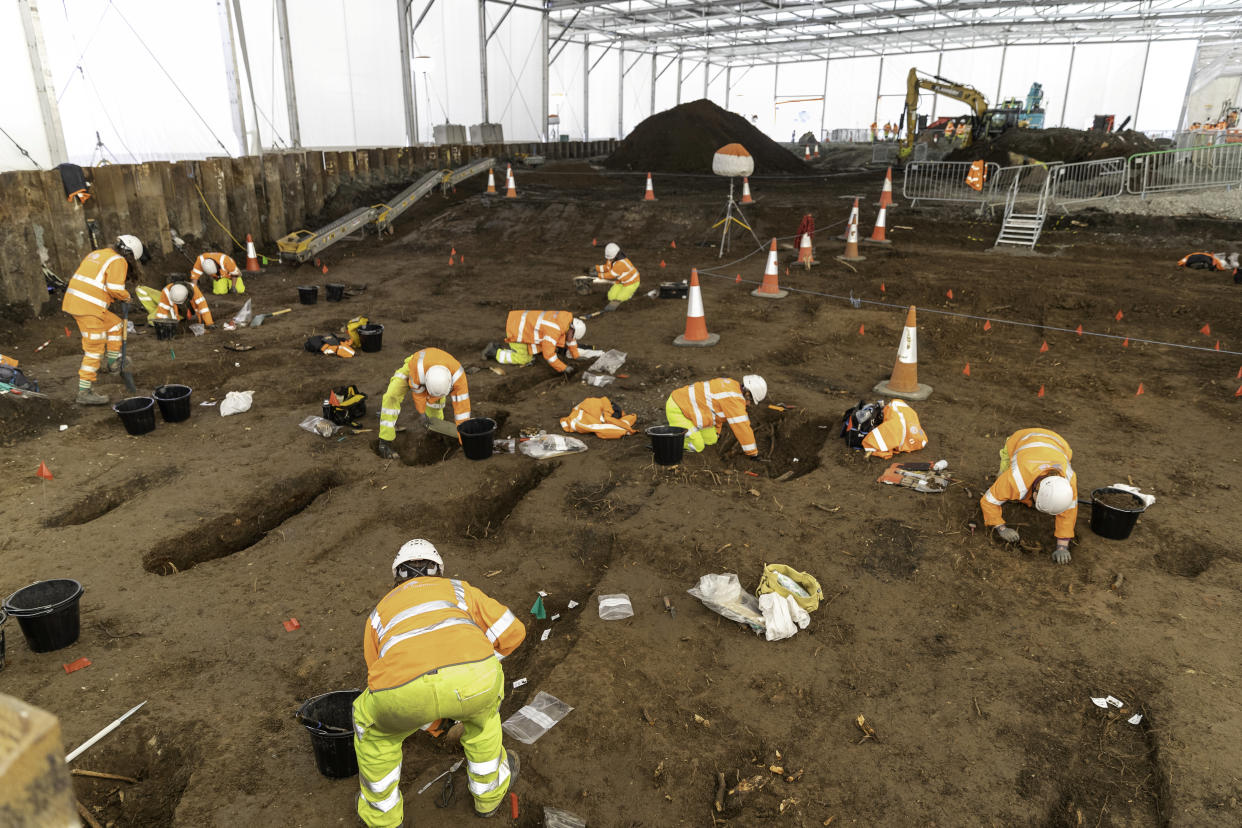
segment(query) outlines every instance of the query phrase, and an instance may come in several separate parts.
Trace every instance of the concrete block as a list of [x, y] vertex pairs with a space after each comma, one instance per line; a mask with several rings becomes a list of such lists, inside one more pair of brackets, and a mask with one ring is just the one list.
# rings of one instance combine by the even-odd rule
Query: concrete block
[[433, 140], [437, 145], [454, 144], [465, 144], [467, 141], [467, 131], [463, 124], [437, 124], [433, 126]]
[[0, 695], [0, 824], [10, 828], [80, 828], [74, 794], [61, 737], [58, 719], [54, 715], [9, 696]]

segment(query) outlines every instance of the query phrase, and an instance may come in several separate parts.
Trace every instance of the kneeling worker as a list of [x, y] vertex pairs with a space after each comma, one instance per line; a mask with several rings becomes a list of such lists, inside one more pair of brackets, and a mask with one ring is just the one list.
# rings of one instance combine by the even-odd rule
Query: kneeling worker
[[1068, 564], [1071, 559], [1069, 544], [1074, 535], [1077, 512], [1076, 476], [1070, 464], [1072, 452], [1064, 438], [1049, 429], [1022, 429], [1009, 437], [1000, 453], [1001, 461], [997, 479], [980, 500], [986, 526], [995, 529], [1000, 538], [1009, 543], [1019, 542], [1020, 536], [1016, 530], [1005, 525], [1001, 506], [1007, 501], [1019, 501], [1044, 513], [1056, 516], [1055, 525], [1056, 547], [1052, 556], [1057, 564]]
[[504, 695], [505, 676], [499, 659], [512, 653], [524, 639], [525, 628], [509, 609], [463, 580], [444, 578], [442, 557], [429, 541], [415, 538], [402, 546], [391, 565], [396, 584], [370, 615], [364, 633], [364, 652], [368, 670], [367, 687], [353, 704], [354, 745], [361, 783], [356, 812], [369, 828], [395, 828], [403, 824], [403, 803], [399, 785], [403, 740], [431, 722], [447, 718], [463, 723], [461, 742], [467, 763], [468, 786], [477, 815], [487, 817], [497, 812], [519, 773], [518, 754], [504, 750], [499, 707]]
[[433, 419], [443, 423], [445, 402], [451, 399], [456, 425], [472, 417], [467, 380], [461, 364], [447, 352], [437, 348], [426, 348], [411, 355], [392, 377], [381, 404], [378, 454], [385, 459], [393, 459], [396, 455], [391, 442], [396, 438], [395, 425], [400, 413], [402, 400], [408, 386], [418, 412], [428, 424]]
[[632, 298], [640, 286], [640, 274], [628, 257], [622, 252], [617, 243], [608, 243], [605, 248], [606, 263], [595, 266], [596, 280], [613, 284], [606, 295], [609, 301], [603, 310], [612, 312], [622, 303]]
[[156, 320], [180, 320], [183, 311], [187, 321], [195, 321], [207, 326], [212, 326], [214, 321], [201, 290], [194, 284], [183, 281], [176, 281], [166, 285], [160, 295], [155, 316]]
[[203, 275], [211, 279], [212, 294], [223, 295], [232, 292], [242, 294], [246, 290], [241, 271], [233, 258], [223, 252], [209, 252], [198, 255], [191, 272], [191, 281], [196, 284]]
[[727, 421], [743, 452], [751, 458], [758, 458], [758, 450], [747, 412], [747, 406], [759, 403], [767, 396], [767, 383], [760, 375], [745, 375], [740, 383], [730, 378], [720, 378], [699, 382], [674, 390], [666, 402], [666, 416], [670, 425], [686, 427], [685, 448], [697, 452], [703, 451], [705, 446], [715, 445], [719, 438], [719, 428]]
[[569, 311], [554, 311], [516, 310], [509, 312], [506, 323], [506, 339], [503, 347], [490, 342], [483, 352], [483, 359], [493, 359], [502, 364], [524, 365], [532, 362], [536, 348], [552, 368], [568, 377], [576, 371], [572, 366], [566, 365], [558, 354], [563, 348], [571, 359], [578, 359], [578, 340], [585, 336], [586, 327], [583, 321], [575, 318]]

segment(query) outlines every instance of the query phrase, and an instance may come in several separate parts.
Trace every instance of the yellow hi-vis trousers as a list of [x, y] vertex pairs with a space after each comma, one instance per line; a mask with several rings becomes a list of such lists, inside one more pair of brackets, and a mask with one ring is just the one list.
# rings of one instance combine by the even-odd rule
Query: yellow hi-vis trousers
[[73, 316], [81, 332], [82, 341], [83, 359], [78, 373], [80, 382], [93, 383], [96, 379], [102, 357], [106, 355], [109, 361], [113, 361], [120, 356], [124, 327], [121, 318], [104, 309], [98, 316]]
[[706, 446], [715, 445], [718, 441], [718, 430], [714, 427], [706, 427], [702, 429], [697, 429], [692, 421], [687, 418], [671, 396], [666, 400], [666, 416], [670, 426], [685, 427], [687, 431], [684, 441], [684, 449], [696, 452], [702, 452]]
[[231, 291], [240, 294], [245, 294], [245, 286], [243, 278], [240, 275], [236, 277], [221, 277], [212, 279], [212, 293], [215, 295], [225, 295]]
[[632, 298], [640, 286], [640, 282], [636, 282], [630, 285], [626, 285], [619, 283], [612, 285], [609, 289], [607, 295], [608, 301], [624, 302]]
[[366, 689], [353, 704], [354, 744], [361, 782], [356, 812], [369, 828], [397, 828], [403, 824], [403, 804], [399, 787], [403, 740], [421, 728], [440, 718], [452, 718], [463, 723], [462, 745], [467, 762], [468, 787], [478, 812], [486, 813], [494, 809], [506, 795], [509, 785], [508, 757], [503, 747], [499, 707], [504, 695], [504, 674], [498, 659], [490, 657], [482, 661], [446, 667], [394, 688], [373, 692]]
[[[393, 376], [381, 402], [381, 418], [379, 434], [380, 439], [391, 441], [395, 439], [396, 433], [395, 426], [408, 385], [408, 380], [402, 376]], [[425, 413], [427, 417], [443, 420], [447, 397], [433, 397], [425, 393], [412, 392], [412, 399], [423, 400], [425, 405]]]
[[533, 360], [533, 355], [529, 346], [521, 343], [506, 343], [505, 347], [498, 350], [495, 356], [496, 361], [503, 364], [525, 365], [529, 363]]

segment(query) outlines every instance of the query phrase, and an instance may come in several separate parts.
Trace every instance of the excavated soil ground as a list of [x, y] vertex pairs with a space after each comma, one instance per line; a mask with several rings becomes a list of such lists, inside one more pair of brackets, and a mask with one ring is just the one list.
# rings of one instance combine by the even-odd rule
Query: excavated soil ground
[[[893, 304], [893, 308], [795, 292], [782, 302], [751, 298], [764, 256], [721, 268], [709, 242], [724, 196], [718, 179], [656, 180], [658, 203], [641, 204], [642, 179], [551, 169], [519, 173], [519, 201], [486, 201], [466, 186], [405, 216], [392, 237], [345, 242], [328, 253], [329, 273], [278, 266], [247, 280], [258, 312], [294, 307], [262, 327], [160, 343], [147, 331], [132, 340], [139, 386], [179, 381], [195, 388], [192, 419], [129, 438], [112, 412], [68, 405], [80, 352], [59, 314], [4, 331], [0, 348], [20, 356], [53, 399], [0, 402], [5, 450], [0, 485], [4, 593], [41, 578], [72, 577], [83, 583], [81, 640], [60, 652], [33, 655], [12, 621], [0, 689], [56, 713], [71, 748], [142, 699], [148, 705], [74, 766], [137, 777], [137, 784], [75, 779], [78, 796], [103, 824], [119, 826], [352, 825], [357, 781], [322, 779], [294, 710], [311, 695], [365, 685], [361, 642], [366, 615], [390, 585], [389, 560], [402, 541], [424, 535], [443, 550], [450, 570], [505, 602], [529, 623], [526, 642], [505, 664], [507, 678], [529, 680], [504, 700], [506, 717], [543, 689], [576, 709], [523, 755], [518, 826], [539, 826], [545, 804], [578, 812], [596, 826], [976, 826], [1233, 826], [1240, 823], [1238, 619], [1242, 613], [1236, 378], [1242, 341], [1237, 287], [1220, 276], [1173, 266], [1189, 250], [1230, 248], [1233, 224], [1097, 215], [1049, 229], [1034, 255], [992, 252], [997, 225], [947, 211], [890, 211], [891, 247], [849, 267], [833, 260], [849, 194], [878, 192], [877, 174], [785, 183], [751, 180], [759, 203], [746, 211], [761, 238], [791, 235], [805, 211], [817, 216], [819, 268], [782, 277], [784, 286]], [[374, 431], [327, 440], [297, 428], [330, 389], [352, 381], [371, 395], [366, 427], [375, 429], [380, 394], [402, 358], [423, 345], [445, 346], [468, 366], [476, 411], [502, 419], [501, 436], [546, 427], [595, 389], [555, 377], [544, 364], [493, 374], [478, 359], [511, 308], [599, 309], [603, 295], [576, 296], [570, 280], [614, 238], [633, 256], [647, 289], [702, 267], [708, 327], [723, 337], [714, 349], [675, 349], [686, 303], [638, 296], [619, 311], [590, 321], [587, 341], [631, 355], [609, 394], [646, 426], [658, 422], [667, 393], [690, 380], [761, 371], [782, 411], [756, 411], [760, 464], [739, 457], [732, 439], [672, 470], [654, 467], [644, 437], [589, 442], [589, 452], [546, 462], [506, 454], [475, 463], [417, 425], [405, 403], [400, 463], [377, 459]], [[1159, 499], [1122, 543], [1092, 535], [1082, 508], [1071, 566], [1051, 563], [1052, 521], [1021, 507], [1007, 512], [1028, 548], [1008, 549], [983, 533], [977, 502], [1012, 429], [1053, 427], [1070, 441], [1084, 499], [1093, 488], [1130, 480]], [[948, 459], [956, 483], [944, 495], [923, 495], [874, 482], [889, 461], [869, 461], [836, 438], [839, 416], [889, 373], [908, 303], [920, 306], [920, 379], [936, 389], [917, 409], [931, 444], [912, 459]], [[806, 632], [769, 644], [684, 594], [703, 573], [734, 572], [752, 589], [765, 562], [783, 562], [815, 574], [827, 596]], [[410, 825], [472, 823], [460, 771], [457, 802], [444, 812], [416, 788], [453, 763], [452, 751], [419, 734], [407, 741], [403, 782]], [[305, 353], [302, 341], [359, 313], [385, 324], [383, 352], [343, 360]], [[333, 280], [368, 287], [342, 304], [297, 305], [295, 285]], [[256, 393], [252, 411], [228, 418], [197, 404], [248, 388]], [[633, 620], [601, 622], [594, 597], [621, 591], [634, 601]], [[1106, 693], [1128, 703], [1123, 716], [1091, 704]], [[218, 317], [228, 317], [240, 299], [209, 297]], [[527, 613], [540, 589], [553, 622]], [[84, 655], [93, 664], [69, 675], [61, 666]], [[33, 475], [42, 460], [56, 476], [46, 484]], [[721, 773], [727, 792], [720, 812], [713, 807]], [[1130, 340], [1073, 335], [1076, 326]]]

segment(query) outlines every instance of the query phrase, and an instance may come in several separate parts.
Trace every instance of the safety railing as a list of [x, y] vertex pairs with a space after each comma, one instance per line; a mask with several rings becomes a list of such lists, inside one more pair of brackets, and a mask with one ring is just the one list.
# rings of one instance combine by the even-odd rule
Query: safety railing
[[1049, 177], [1054, 170], [1062, 166], [1060, 162], [1052, 162], [1048, 164], [1020, 165], [1000, 167], [989, 177], [981, 199], [990, 205], [1006, 203], [1012, 194], [1013, 200], [1021, 202], [1038, 200], [1043, 197]]
[[975, 190], [965, 182], [973, 162], [917, 161], [906, 164], [904, 169], [902, 188], [903, 197], [916, 207], [918, 200], [986, 204], [992, 195], [992, 182], [1001, 168], [995, 163], [986, 164], [986, 184], [981, 190]]
[[871, 141], [871, 130], [864, 128], [860, 129], [854, 128], [838, 128], [827, 131], [827, 141], [831, 143], [862, 143]]
[[1242, 143], [1228, 143], [1215, 145], [1137, 154], [1130, 157], [1127, 164], [1126, 185], [1127, 192], [1145, 197], [1157, 193], [1242, 185]]
[[1126, 157], [1104, 159], [1059, 165], [1052, 172], [1048, 199], [1055, 207], [1065, 211], [1071, 205], [1119, 197], [1125, 192], [1126, 172]]

